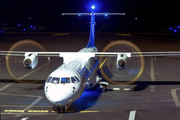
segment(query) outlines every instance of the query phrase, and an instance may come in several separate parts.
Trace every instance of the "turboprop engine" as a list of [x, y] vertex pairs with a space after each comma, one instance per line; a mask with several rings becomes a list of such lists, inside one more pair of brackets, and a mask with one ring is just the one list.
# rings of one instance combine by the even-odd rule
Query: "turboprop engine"
[[[107, 81], [112, 84], [119, 85], [128, 85], [133, 83], [142, 75], [144, 68], [144, 58], [140, 49], [135, 44], [130, 41], [122, 40], [115, 40], [117, 41], [113, 41], [106, 45], [102, 50], [102, 52], [107, 52], [112, 51], [110, 52], [115, 52], [118, 54], [111, 56], [116, 56], [110, 59], [108, 59], [107, 64], [108, 65], [103, 67], [101, 66], [100, 65], [99, 69], [103, 78]], [[100, 64], [104, 63], [105, 59], [104, 61], [104, 56], [100, 58]], [[112, 64], [115, 62], [117, 64]], [[135, 56], [138, 55], [138, 57]], [[122, 70], [124, 71], [119, 71]], [[132, 59], [131, 57], [132, 55]]]
[[25, 57], [23, 63], [26, 69], [28, 69], [32, 70], [37, 66], [38, 62], [38, 58], [36, 54], [34, 53], [25, 53]]
[[117, 60], [117, 68], [118, 70], [123, 69], [124, 70], [126, 65], [126, 61], [127, 57], [130, 57], [130, 53], [120, 53], [119, 55], [118, 53]]

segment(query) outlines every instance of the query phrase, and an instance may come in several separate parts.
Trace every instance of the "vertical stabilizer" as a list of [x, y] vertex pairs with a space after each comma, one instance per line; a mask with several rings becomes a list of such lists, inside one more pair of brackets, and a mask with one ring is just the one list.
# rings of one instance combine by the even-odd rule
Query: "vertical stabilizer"
[[87, 47], [87, 48], [91, 47], [95, 47], [95, 13], [92, 12], [91, 15], [90, 29], [90, 33], [89, 40]]
[[[90, 15], [91, 16], [90, 27], [90, 32], [89, 41], [87, 47], [87, 48], [91, 47], [95, 47], [95, 23], [96, 25], [95, 20], [95, 15], [102, 16], [106, 16], [107, 17], [109, 15], [125, 15], [125, 13], [95, 13], [94, 10], [91, 12], [93, 13], [62, 13], [62, 15], [75, 15], [80, 16], [85, 15], [89, 16]], [[93, 9], [96, 9], [95, 8], [95, 6], [90, 7]]]

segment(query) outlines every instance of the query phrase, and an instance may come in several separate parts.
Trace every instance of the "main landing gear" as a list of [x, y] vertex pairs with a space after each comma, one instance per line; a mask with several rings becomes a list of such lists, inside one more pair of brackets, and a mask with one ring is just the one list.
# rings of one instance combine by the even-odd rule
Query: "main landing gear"
[[97, 91], [100, 92], [106, 92], [106, 86], [104, 85], [100, 85], [97, 87]]
[[99, 85], [97, 87], [97, 91], [100, 92], [106, 92], [106, 87], [110, 84], [106, 82], [99, 82]]
[[66, 109], [66, 106], [62, 106], [54, 105], [53, 108], [53, 110], [57, 112], [58, 114], [63, 113], [65, 113]]

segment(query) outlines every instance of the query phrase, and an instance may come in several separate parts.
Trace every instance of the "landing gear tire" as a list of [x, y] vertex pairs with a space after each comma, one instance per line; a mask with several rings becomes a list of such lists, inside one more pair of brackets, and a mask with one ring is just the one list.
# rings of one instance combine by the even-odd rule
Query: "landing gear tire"
[[56, 105], [54, 105], [53, 108], [54, 111], [57, 111], [58, 110], [58, 106]]
[[65, 113], [66, 109], [65, 110], [65, 106], [60, 106], [60, 107], [56, 105], [54, 105], [53, 108], [54, 111], [59, 114], [61, 113]]
[[61, 112], [61, 107], [58, 107], [57, 112], [59, 115]]
[[106, 92], [106, 86], [104, 85], [100, 85], [97, 87], [97, 91], [100, 92]]
[[102, 92], [106, 92], [106, 86], [103, 86], [102, 91]]
[[61, 106], [57, 108], [57, 112], [58, 114], [63, 113], [65, 113], [65, 106]]
[[62, 106], [61, 110], [62, 108], [62, 113], [65, 113], [65, 106]]

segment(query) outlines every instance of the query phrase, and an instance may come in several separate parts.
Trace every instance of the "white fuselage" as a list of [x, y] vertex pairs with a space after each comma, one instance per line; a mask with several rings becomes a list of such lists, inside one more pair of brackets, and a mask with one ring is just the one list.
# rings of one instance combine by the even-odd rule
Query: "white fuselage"
[[85, 89], [93, 87], [99, 82], [99, 77], [96, 72], [95, 69], [91, 69], [95, 67], [97, 68], [96, 63], [95, 65], [96, 61], [95, 57], [89, 56], [88, 56], [85, 54], [84, 53], [95, 52], [99, 51], [96, 49], [98, 48], [93, 47], [89, 47], [91, 48], [85, 48], [81, 49], [78, 53], [83, 53], [75, 56], [70, 55], [66, 55], [62, 56], [64, 59], [64, 63], [54, 71], [50, 74], [45, 84], [44, 91], [46, 96], [49, 101], [55, 105], [60, 105], [58, 106], [66, 105], [73, 102], [79, 98], [82, 94]]

